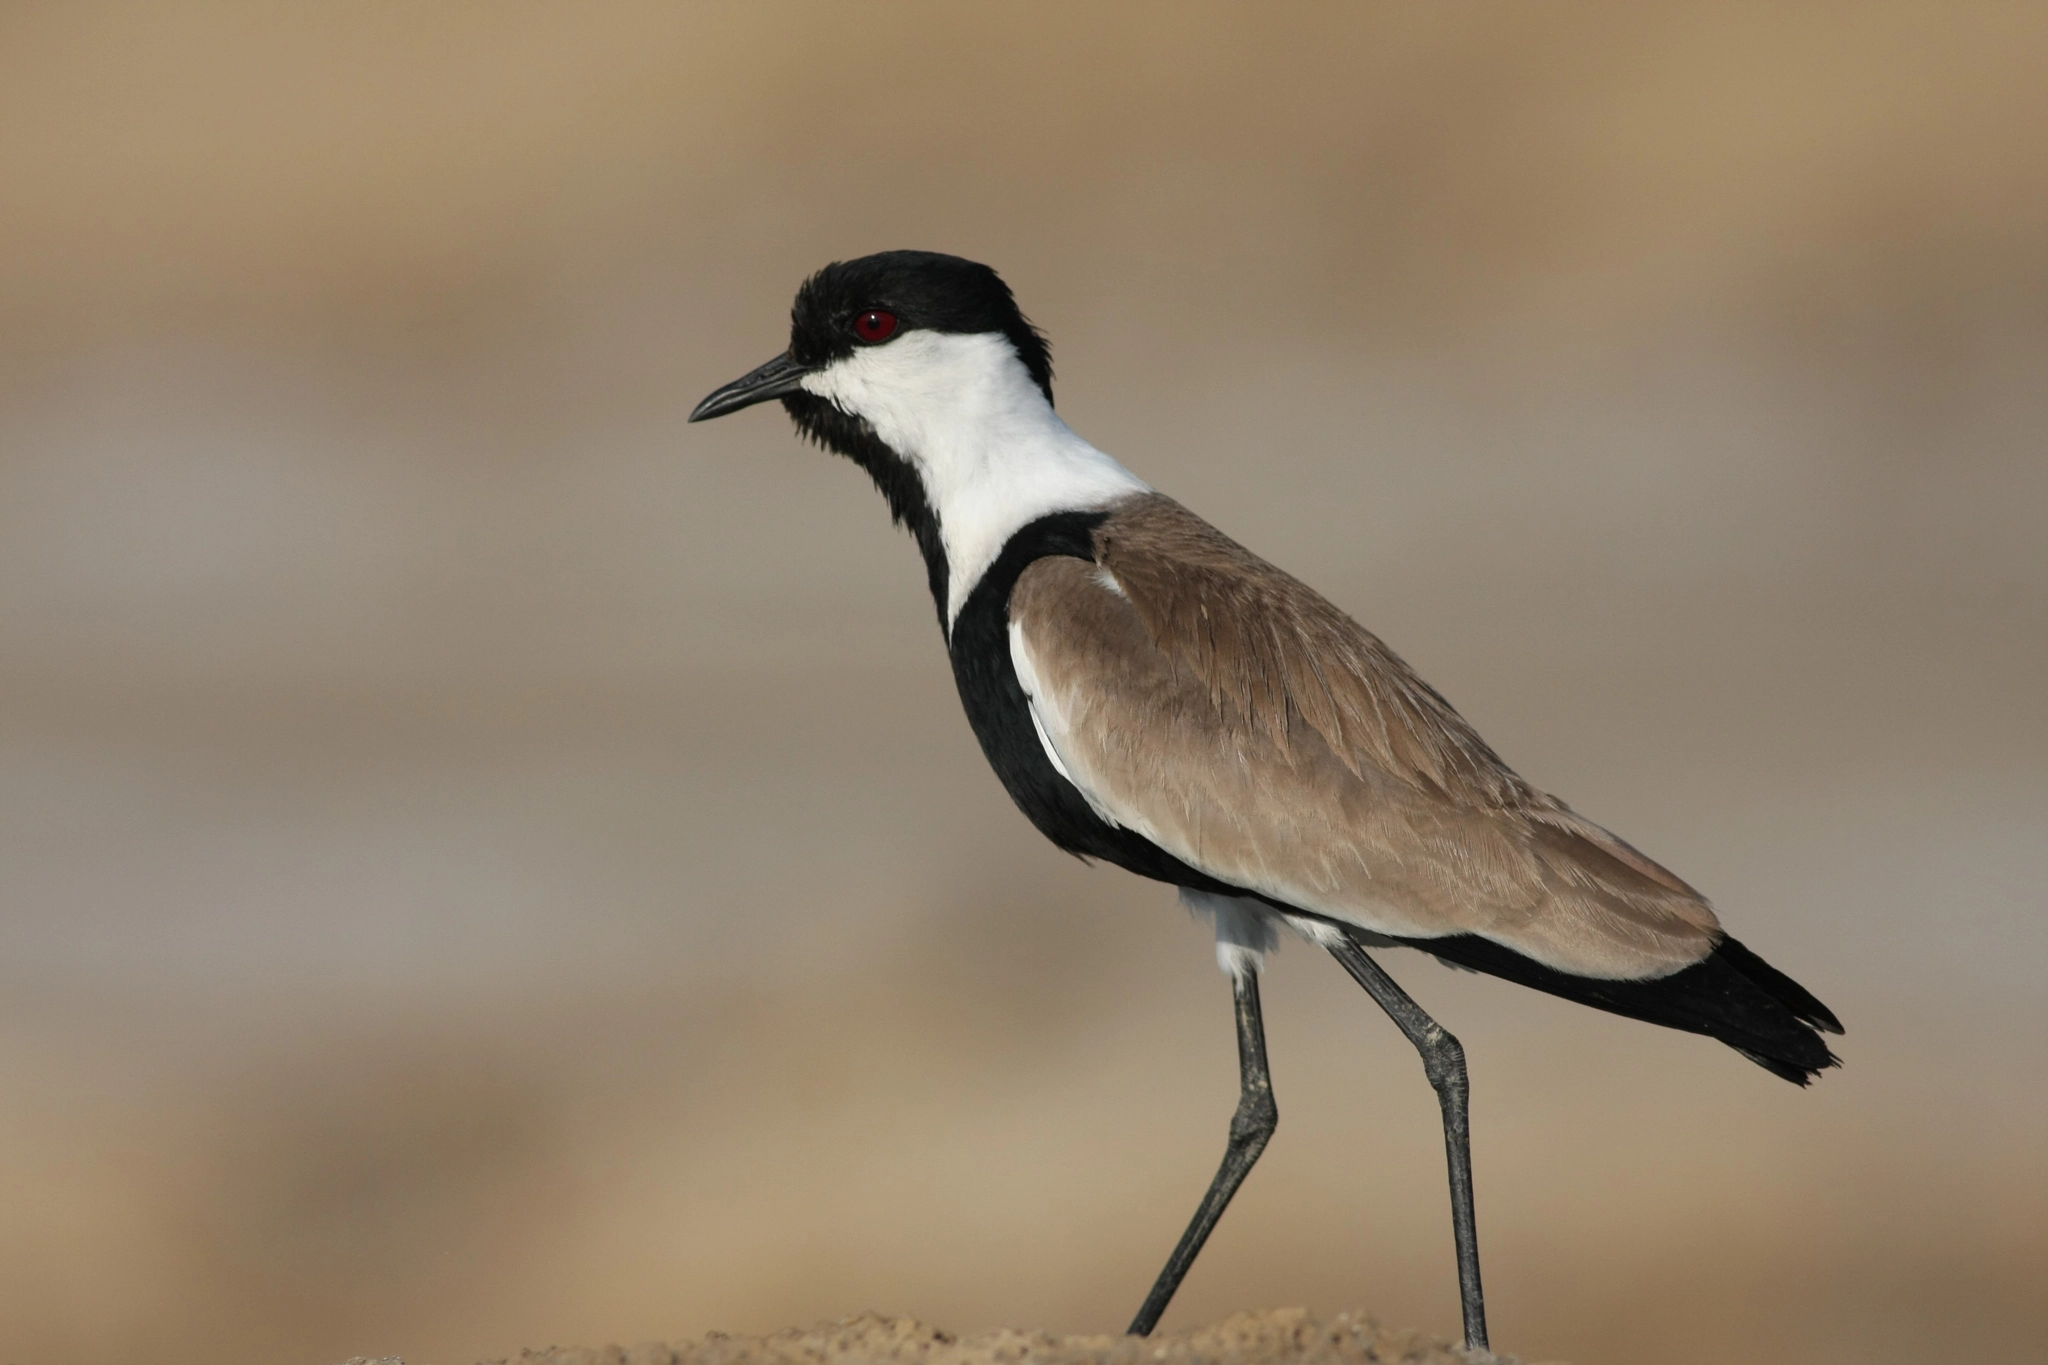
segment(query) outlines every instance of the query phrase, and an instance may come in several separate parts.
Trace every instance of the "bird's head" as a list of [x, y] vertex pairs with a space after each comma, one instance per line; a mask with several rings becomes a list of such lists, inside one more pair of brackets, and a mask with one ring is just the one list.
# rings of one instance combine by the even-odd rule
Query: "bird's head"
[[1005, 387], [1025, 378], [1049, 406], [1052, 371], [1047, 342], [1019, 310], [1007, 285], [991, 267], [941, 253], [899, 250], [828, 265], [802, 284], [792, 309], [790, 344], [786, 352], [707, 396], [690, 415], [691, 422], [717, 417], [777, 397], [807, 434], [837, 448], [835, 425], [822, 410], [832, 407], [879, 430], [916, 421], [916, 409], [944, 404], [965, 389]]
[[925, 554], [943, 621], [1015, 527], [1044, 512], [1091, 505], [1143, 485], [1070, 431], [1052, 410], [1050, 349], [993, 268], [952, 256], [906, 249], [830, 264], [806, 281], [795, 296], [789, 350], [707, 396], [689, 416], [694, 423], [778, 398], [804, 435], [862, 465], [880, 486], [897, 520], [911, 528]]

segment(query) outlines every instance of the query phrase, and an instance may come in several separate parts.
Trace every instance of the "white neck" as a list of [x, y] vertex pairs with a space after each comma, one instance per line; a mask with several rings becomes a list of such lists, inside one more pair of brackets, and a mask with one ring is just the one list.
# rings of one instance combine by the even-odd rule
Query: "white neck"
[[881, 439], [915, 466], [936, 515], [948, 562], [947, 628], [1007, 541], [1024, 526], [1049, 513], [1098, 509], [1150, 488], [1116, 461], [1075, 434], [1054, 411], [1007, 339], [997, 333], [966, 335], [914, 330], [883, 346], [861, 349], [802, 380], [804, 388], [867, 420]]

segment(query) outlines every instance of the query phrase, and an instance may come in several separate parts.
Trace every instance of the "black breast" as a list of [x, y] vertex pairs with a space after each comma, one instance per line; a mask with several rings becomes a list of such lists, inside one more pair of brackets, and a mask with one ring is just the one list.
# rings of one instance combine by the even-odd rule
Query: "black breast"
[[953, 624], [948, 645], [958, 690], [970, 723], [992, 768], [1020, 809], [1047, 838], [1070, 853], [1109, 861], [1148, 878], [1226, 894], [1243, 893], [1194, 869], [1134, 832], [1110, 824], [1095, 814], [1076, 788], [1053, 767], [1038, 737], [1011, 658], [1008, 602], [1019, 577], [1031, 563], [1046, 556], [1065, 556], [1095, 563], [1094, 530], [1107, 516], [1100, 512], [1063, 512], [1040, 518], [1016, 532], [971, 592]]

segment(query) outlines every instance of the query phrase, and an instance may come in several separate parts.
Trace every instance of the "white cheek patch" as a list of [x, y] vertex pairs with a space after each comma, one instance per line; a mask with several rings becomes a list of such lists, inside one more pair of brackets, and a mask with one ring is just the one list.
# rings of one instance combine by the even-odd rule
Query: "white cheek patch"
[[955, 342], [994, 340], [1009, 348], [1004, 338], [957, 337], [921, 330], [903, 333], [884, 345], [859, 348], [799, 381], [805, 390], [830, 401], [843, 410], [866, 419], [885, 443], [913, 460], [931, 416], [953, 404], [962, 385], [974, 369]]
[[1120, 464], [1076, 435], [1056, 414], [1006, 337], [997, 333], [965, 335], [915, 330], [879, 346], [861, 348], [802, 380], [803, 388], [866, 420], [880, 438], [915, 467], [937, 519], [949, 568], [948, 625], [1005, 543], [1024, 525], [1054, 512], [1094, 510], [1150, 488]]

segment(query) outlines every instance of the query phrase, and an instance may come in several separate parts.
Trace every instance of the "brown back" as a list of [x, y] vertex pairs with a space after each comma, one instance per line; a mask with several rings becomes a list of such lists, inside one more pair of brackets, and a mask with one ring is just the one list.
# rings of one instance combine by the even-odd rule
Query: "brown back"
[[1153, 493], [1123, 503], [1095, 533], [1100, 569], [1072, 559], [1041, 559], [1020, 578], [1010, 604], [1041, 718], [1073, 777], [1120, 820], [1213, 876], [1376, 931], [1407, 936], [1477, 932], [1565, 971], [1628, 978], [1667, 974], [1707, 955], [1720, 933], [1707, 902], [1672, 873], [1515, 775], [1448, 704], [1384, 644], [1307, 586], [1241, 547], [1169, 499]]

